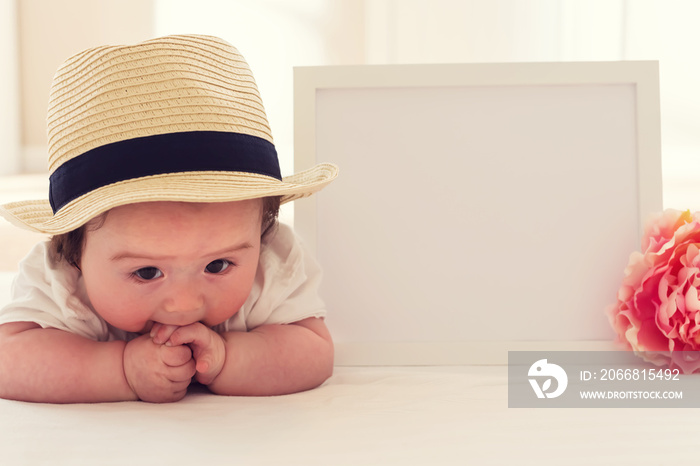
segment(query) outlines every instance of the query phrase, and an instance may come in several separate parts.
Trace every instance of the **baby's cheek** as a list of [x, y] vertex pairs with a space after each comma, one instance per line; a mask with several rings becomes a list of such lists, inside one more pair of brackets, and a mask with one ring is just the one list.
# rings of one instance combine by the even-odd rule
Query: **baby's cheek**
[[233, 317], [240, 309], [244, 304], [250, 293], [252, 286], [242, 290], [239, 288], [232, 293], [227, 293], [220, 296], [212, 306], [208, 308], [206, 316], [204, 320], [204, 324], [210, 327], [217, 325]]
[[150, 313], [143, 311], [148, 308], [148, 304], [136, 302], [133, 300], [124, 299], [124, 294], [101, 294], [94, 298], [90, 298], [95, 312], [107, 322], [114, 327], [125, 331], [141, 333], [147, 331], [150, 324]]
[[207, 313], [203, 323], [207, 326], [212, 327], [222, 323], [231, 318], [238, 312], [246, 300], [237, 300], [233, 301], [229, 300], [227, 304], [223, 302], [214, 308], [210, 308]]
[[114, 306], [110, 305], [106, 310], [104, 307], [95, 309], [98, 314], [113, 327], [126, 331], [133, 332], [139, 332], [144, 331], [147, 324], [145, 320], [127, 310], [115, 308]]
[[215, 286], [208, 288], [205, 294], [207, 298], [207, 310], [203, 323], [210, 327], [220, 324], [233, 317], [241, 308], [245, 303], [251, 293], [254, 284], [257, 268], [258, 260], [247, 263], [220, 283]]

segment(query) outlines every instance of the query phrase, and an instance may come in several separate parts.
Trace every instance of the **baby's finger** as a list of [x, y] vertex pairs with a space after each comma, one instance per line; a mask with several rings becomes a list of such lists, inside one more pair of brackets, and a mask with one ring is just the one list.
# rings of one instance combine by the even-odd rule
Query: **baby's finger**
[[214, 381], [218, 375], [218, 372], [211, 371], [210, 368], [213, 366], [207, 361], [202, 361], [201, 359], [196, 361], [196, 374], [195, 379], [200, 383], [204, 385], [208, 385]]
[[203, 346], [209, 342], [209, 332], [212, 331], [200, 323], [197, 323], [185, 326], [178, 327], [170, 333], [169, 338], [166, 343], [167, 346], [186, 345]]
[[197, 381], [206, 385], [212, 382], [219, 374], [222, 369], [225, 358], [225, 350], [223, 338], [202, 324], [193, 324], [178, 328], [171, 336], [166, 345], [188, 345], [192, 350], [194, 360], [196, 361]]
[[164, 364], [171, 367], [179, 367], [189, 362], [192, 358], [192, 351], [187, 345], [180, 345], [169, 347], [165, 346], [161, 347], [161, 359]]
[[149, 335], [152, 339], [157, 332], [158, 332], [159, 328], [163, 326], [163, 324], [156, 322], [154, 322], [151, 327]]
[[168, 368], [167, 376], [170, 381], [174, 383], [180, 383], [184, 384], [189, 385], [196, 372], [195, 367], [195, 361], [191, 360], [184, 365], [177, 367], [172, 367]]
[[156, 323], [151, 330], [150, 335], [154, 343], [159, 344], [163, 344], [168, 341], [171, 336], [179, 327], [179, 326]]

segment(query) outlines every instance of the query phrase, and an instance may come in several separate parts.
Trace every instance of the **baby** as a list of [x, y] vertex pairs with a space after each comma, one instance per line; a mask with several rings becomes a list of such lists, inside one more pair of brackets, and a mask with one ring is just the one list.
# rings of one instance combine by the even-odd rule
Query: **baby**
[[13, 301], [0, 311], [0, 398], [54, 403], [135, 400], [167, 402], [182, 399], [193, 379], [220, 395], [270, 395], [296, 392], [318, 386], [333, 373], [333, 342], [324, 322], [325, 309], [318, 295], [320, 272], [290, 228], [276, 221], [280, 204], [318, 192], [338, 175], [335, 165], [325, 164], [283, 179], [265, 114], [252, 74], [242, 56], [228, 43], [210, 36], [170, 36], [131, 46], [93, 48], [66, 60], [54, 77], [48, 113], [50, 200], [19, 202], [0, 206], [0, 215], [20, 227], [52, 235], [51, 241], [37, 245], [22, 262], [13, 287]]

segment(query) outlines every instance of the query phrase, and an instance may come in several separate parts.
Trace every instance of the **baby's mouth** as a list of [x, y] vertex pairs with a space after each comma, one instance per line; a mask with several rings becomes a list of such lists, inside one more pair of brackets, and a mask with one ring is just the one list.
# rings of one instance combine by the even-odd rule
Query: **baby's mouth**
[[155, 323], [154, 321], [149, 320], [145, 325], [143, 329], [139, 332], [138, 333], [142, 335], [145, 334], [149, 334], [151, 330]]

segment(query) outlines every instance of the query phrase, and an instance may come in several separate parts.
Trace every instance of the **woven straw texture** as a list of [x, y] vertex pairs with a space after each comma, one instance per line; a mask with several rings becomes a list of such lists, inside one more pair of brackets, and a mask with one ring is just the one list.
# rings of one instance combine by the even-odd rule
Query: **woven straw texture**
[[156, 39], [134, 46], [102, 47], [89, 50], [68, 59], [58, 70], [53, 81], [47, 118], [49, 151], [49, 174], [62, 163], [93, 148], [127, 139], [165, 133], [204, 130], [236, 132], [260, 137], [272, 142], [272, 137], [258, 90], [249, 67], [236, 48], [215, 37], [171, 37]]

